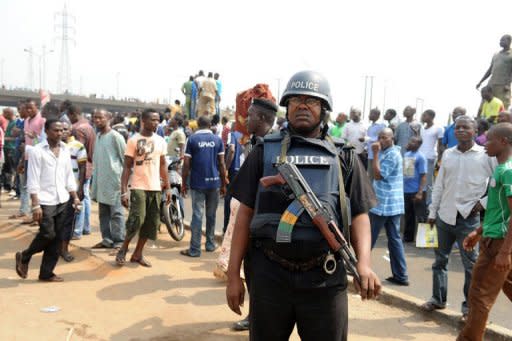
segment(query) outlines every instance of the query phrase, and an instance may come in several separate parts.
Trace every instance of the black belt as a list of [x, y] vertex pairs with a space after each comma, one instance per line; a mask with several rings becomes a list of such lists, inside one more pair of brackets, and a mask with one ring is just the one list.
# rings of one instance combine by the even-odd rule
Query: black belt
[[283, 257], [276, 252], [274, 247], [273, 247], [276, 243], [272, 241], [253, 240], [253, 245], [257, 248], [262, 250], [265, 255], [268, 259], [277, 263], [287, 270], [297, 272], [305, 272], [310, 270], [314, 268], [323, 266], [327, 256], [329, 252], [324, 252], [318, 256], [305, 260], [298, 261], [296, 260], [291, 260]]
[[285, 259], [276, 254], [274, 251], [267, 249], [262, 249], [267, 258], [279, 264], [286, 269], [290, 271], [294, 271], [305, 272], [310, 270], [316, 267], [323, 265], [327, 254], [322, 255], [316, 258], [311, 259], [307, 261], [301, 262], [297, 262]]

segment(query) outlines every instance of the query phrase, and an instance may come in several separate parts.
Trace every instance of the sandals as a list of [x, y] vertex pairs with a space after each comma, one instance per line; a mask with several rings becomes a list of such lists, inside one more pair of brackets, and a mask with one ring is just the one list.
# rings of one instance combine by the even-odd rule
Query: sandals
[[33, 217], [29, 217], [25, 218], [24, 220], [22, 220], [21, 224], [29, 225], [35, 222], [32, 218]]
[[200, 255], [195, 255], [191, 254], [189, 249], [184, 249], [186, 250], [181, 250], [180, 253], [181, 255], [195, 258], [200, 257]]
[[424, 311], [430, 312], [436, 310], [441, 310], [446, 308], [443, 306], [436, 305], [436, 304], [430, 301], [428, 301], [426, 302], [419, 307]]
[[[126, 261], [126, 254], [128, 250], [121, 248], [120, 248], [117, 253], [116, 258], [115, 260], [117, 265], [121, 266], [125, 265]], [[144, 257], [138, 258], [134, 258], [132, 254], [132, 257], [130, 258], [130, 262], [135, 263], [137, 263], [145, 267], [152, 267], [151, 263]]]
[[23, 213], [16, 213], [18, 214], [14, 214], [8, 217], [8, 219], [18, 219], [27, 217], [27, 215]]
[[121, 248], [117, 253], [115, 261], [118, 266], [123, 266], [126, 262], [126, 256], [127, 250]]
[[104, 249], [111, 248], [111, 247], [104, 244], [102, 243], [104, 242], [100, 242], [96, 244], [91, 247], [91, 249]]
[[137, 259], [132, 256], [130, 260], [130, 262], [135, 263], [139, 263], [141, 265], [145, 267], [152, 267], [151, 263], [146, 259], [142, 256], [141, 258]]

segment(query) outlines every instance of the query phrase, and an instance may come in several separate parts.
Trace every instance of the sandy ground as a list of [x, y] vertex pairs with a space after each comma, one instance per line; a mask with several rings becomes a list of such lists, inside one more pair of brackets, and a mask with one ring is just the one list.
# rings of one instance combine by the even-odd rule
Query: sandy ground
[[[36, 229], [18, 225], [17, 221], [9, 221], [5, 218], [13, 212], [17, 204], [4, 202], [4, 208], [0, 209], [0, 340], [201, 340], [248, 340], [248, 332], [239, 333], [230, 331], [229, 326], [239, 318], [228, 309], [225, 303], [225, 285], [212, 276], [216, 253], [204, 253], [200, 259], [190, 259], [179, 255], [179, 251], [187, 246], [189, 239], [188, 233], [182, 242], [173, 242], [167, 234], [159, 234], [159, 240], [153, 245], [148, 245], [146, 255], [153, 264], [153, 268], [146, 268], [130, 263], [120, 268], [114, 264], [114, 256], [105, 250], [95, 251], [73, 247], [72, 251], [77, 260], [71, 263], [59, 262], [55, 271], [66, 280], [62, 283], [43, 283], [37, 281], [38, 269], [41, 259], [40, 255], [34, 257], [30, 263], [29, 276], [26, 280], [20, 279], [14, 271], [14, 254], [29, 244]], [[376, 302], [363, 302], [355, 295], [349, 293], [350, 325], [350, 340], [454, 340], [456, 335], [454, 328], [434, 322], [420, 315]], [[93, 228], [93, 234], [75, 242], [78, 246], [89, 247], [99, 241], [98, 228]], [[41, 308], [57, 306], [58, 312], [42, 312]], [[295, 331], [290, 340], [300, 340]], [[93, 227], [97, 225], [93, 218]]]

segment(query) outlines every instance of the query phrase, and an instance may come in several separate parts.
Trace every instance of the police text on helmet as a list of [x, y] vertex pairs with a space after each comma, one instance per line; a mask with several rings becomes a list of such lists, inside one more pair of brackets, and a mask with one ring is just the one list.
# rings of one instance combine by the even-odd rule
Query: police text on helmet
[[293, 81], [291, 87], [293, 89], [303, 89], [315, 91], [319, 91], [319, 83], [315, 82], [307, 81]]

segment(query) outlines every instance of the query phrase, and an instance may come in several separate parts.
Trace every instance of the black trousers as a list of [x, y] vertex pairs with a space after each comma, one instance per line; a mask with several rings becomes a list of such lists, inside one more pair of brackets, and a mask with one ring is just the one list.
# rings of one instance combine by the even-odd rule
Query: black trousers
[[[230, 204], [232, 196], [230, 195], [228, 190], [228, 193], [225, 194], [224, 199], [224, 218], [223, 233], [225, 233], [228, 225], [231, 211], [230, 208]], [[228, 179], [231, 184], [232, 182], [238, 173], [238, 171], [233, 171], [235, 172], [229, 172], [228, 175]]]
[[[250, 287], [250, 341], [287, 341], [296, 323], [301, 340], [306, 341], [347, 341], [348, 312], [346, 287], [344, 285], [324, 287], [315, 287], [315, 283], [311, 283], [311, 288], [304, 288], [296, 285], [298, 281], [303, 283], [302, 273], [293, 273], [283, 268], [277, 263], [267, 259], [262, 250], [251, 248], [249, 256], [249, 271], [251, 272]], [[305, 278], [309, 275], [304, 273]]]
[[61, 230], [64, 226], [66, 216], [70, 202], [65, 203], [53, 206], [49, 206], [41, 205], [43, 216], [39, 231], [27, 249], [22, 252], [22, 263], [27, 264], [33, 255], [40, 252], [43, 252], [42, 262], [41, 263], [39, 277], [41, 279], [48, 279], [54, 275], [53, 271], [58, 261], [59, 256], [60, 236]]
[[17, 159], [17, 154], [15, 149], [4, 149], [4, 156], [5, 162], [4, 162], [1, 174], [2, 174], [2, 180], [3, 188], [10, 191], [10, 190], [14, 189], [14, 182], [13, 180], [16, 173], [16, 168], [18, 160]]
[[58, 237], [61, 241], [65, 241], [68, 242], [71, 240], [74, 230], [76, 218], [79, 213], [75, 211], [72, 205], [73, 200], [71, 197], [70, 200], [66, 209], [64, 213], [65, 217], [64, 221], [63, 222], [62, 228], [60, 228], [60, 234], [59, 232]]
[[418, 201], [413, 200], [416, 194], [417, 193], [404, 193], [404, 204], [405, 208], [404, 221], [404, 233], [403, 237], [405, 242], [414, 242], [418, 223], [426, 222], [427, 217], [426, 206], [426, 198], [425, 191], [422, 200]]

